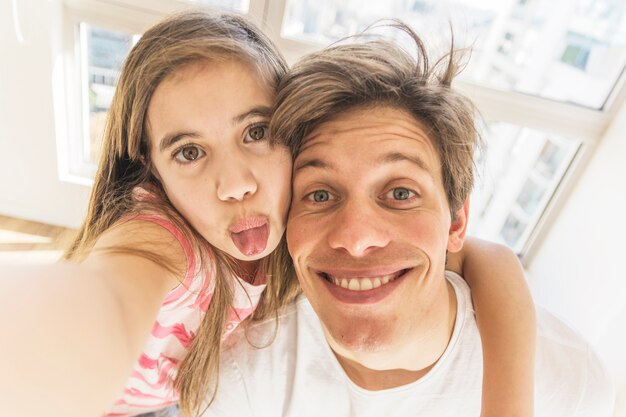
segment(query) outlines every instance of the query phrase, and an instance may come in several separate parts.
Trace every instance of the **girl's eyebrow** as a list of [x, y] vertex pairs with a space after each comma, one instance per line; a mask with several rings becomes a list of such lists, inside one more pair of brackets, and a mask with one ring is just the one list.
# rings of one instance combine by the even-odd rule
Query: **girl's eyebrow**
[[[273, 109], [268, 106], [258, 106], [249, 110], [234, 117], [231, 122], [234, 125], [239, 124], [249, 118], [259, 116], [268, 118], [272, 115]], [[161, 152], [167, 149], [179, 141], [186, 137], [196, 138], [201, 136], [196, 132], [174, 132], [164, 136], [159, 143], [159, 149]]]
[[243, 113], [236, 116], [232, 119], [232, 124], [234, 125], [238, 124], [251, 117], [260, 116], [265, 117], [269, 117], [273, 114], [273, 109], [268, 106], [257, 106]]
[[175, 132], [166, 135], [160, 140], [159, 145], [159, 151], [162, 152], [181, 140], [187, 137], [195, 138], [200, 137], [200, 134], [196, 132]]

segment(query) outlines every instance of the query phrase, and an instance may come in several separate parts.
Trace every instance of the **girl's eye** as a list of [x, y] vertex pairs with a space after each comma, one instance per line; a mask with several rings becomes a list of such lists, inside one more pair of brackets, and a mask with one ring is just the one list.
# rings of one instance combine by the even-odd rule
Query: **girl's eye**
[[194, 161], [200, 158], [205, 155], [204, 151], [198, 147], [194, 145], [188, 145], [181, 148], [174, 153], [175, 160], [181, 163], [189, 163]]
[[245, 137], [244, 142], [252, 142], [259, 141], [264, 139], [267, 133], [267, 125], [263, 124], [264, 125], [256, 125], [249, 128], [247, 132]]
[[323, 203], [331, 200], [333, 197], [328, 191], [324, 190], [316, 190], [308, 195], [307, 197], [311, 200], [316, 203]]

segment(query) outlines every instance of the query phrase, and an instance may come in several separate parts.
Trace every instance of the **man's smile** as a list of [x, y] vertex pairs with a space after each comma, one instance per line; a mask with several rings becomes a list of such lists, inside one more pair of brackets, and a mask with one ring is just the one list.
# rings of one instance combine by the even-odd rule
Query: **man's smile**
[[387, 268], [389, 267], [366, 270], [334, 270], [330, 271], [320, 270], [316, 270], [315, 273], [321, 280], [329, 291], [338, 301], [353, 304], [368, 304], [378, 302], [385, 298], [395, 290], [406, 275], [415, 268], [411, 267], [407, 268]]
[[329, 282], [346, 289], [353, 291], [366, 291], [378, 288], [389, 283], [402, 276], [411, 269], [409, 268], [405, 268], [388, 273], [376, 273], [376, 271], [367, 271], [355, 272], [339, 271], [331, 273], [322, 271], [318, 272], [320, 276]]

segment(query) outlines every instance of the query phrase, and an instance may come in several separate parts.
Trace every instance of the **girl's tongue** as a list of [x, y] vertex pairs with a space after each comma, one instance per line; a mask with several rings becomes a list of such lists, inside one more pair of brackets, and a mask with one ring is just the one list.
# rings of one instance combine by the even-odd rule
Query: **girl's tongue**
[[231, 232], [231, 239], [235, 245], [244, 256], [254, 256], [264, 251], [266, 247], [269, 233], [269, 229], [266, 221], [263, 225], [257, 227], [253, 227], [237, 232]]

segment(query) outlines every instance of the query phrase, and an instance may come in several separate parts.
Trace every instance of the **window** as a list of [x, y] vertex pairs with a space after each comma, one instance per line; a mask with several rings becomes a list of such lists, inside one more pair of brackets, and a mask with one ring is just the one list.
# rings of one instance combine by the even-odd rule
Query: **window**
[[83, 103], [82, 107], [85, 111], [82, 121], [83, 125], [82, 158], [85, 166], [96, 166], [107, 114], [120, 73], [122, 65], [131, 48], [138, 39], [137, 35], [95, 27], [83, 22], [79, 24], [79, 32], [82, 45], [82, 55], [80, 59], [82, 63], [81, 79], [83, 80]]
[[[462, 46], [471, 46], [473, 50], [472, 58], [463, 76], [465, 80], [507, 90], [512, 90], [598, 109], [602, 108], [626, 63], [626, 3], [616, 0], [570, 0], [518, 2], [513, 9], [507, 6], [507, 2], [459, 0], [439, 1], [404, 1], [372, 2], [367, 8], [358, 0], [288, 0], [282, 30], [283, 38], [317, 43], [323, 45], [360, 32], [379, 17], [399, 17], [423, 33], [438, 34], [429, 38], [449, 38], [447, 21], [454, 23], [455, 41]], [[493, 73], [503, 71], [509, 73], [508, 84], [492, 83]]]
[[479, 172], [472, 198], [469, 233], [478, 236], [503, 243], [511, 247], [519, 253], [523, 253], [525, 244], [533, 231], [534, 226], [545, 211], [552, 196], [559, 185], [562, 178], [571, 165], [581, 146], [580, 140], [566, 139], [544, 132], [500, 122], [496, 122], [488, 125], [484, 136], [487, 142], [487, 152], [481, 159]]

